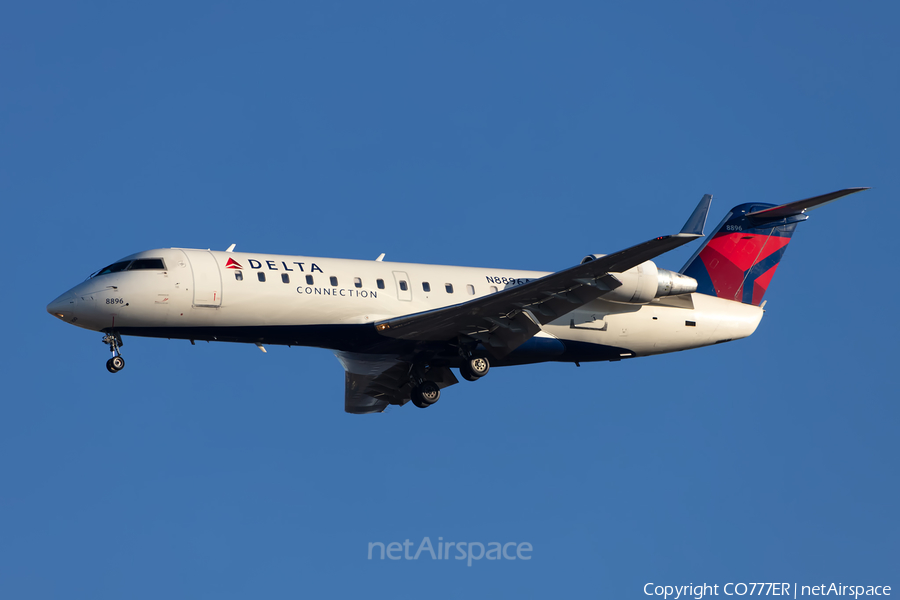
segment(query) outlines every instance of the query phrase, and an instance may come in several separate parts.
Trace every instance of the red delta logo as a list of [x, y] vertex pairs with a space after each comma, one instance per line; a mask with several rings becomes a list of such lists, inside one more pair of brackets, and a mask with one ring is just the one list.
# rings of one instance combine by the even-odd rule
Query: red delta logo
[[231, 269], [242, 269], [243, 267], [236, 261], [232, 258], [228, 258], [225, 267]]

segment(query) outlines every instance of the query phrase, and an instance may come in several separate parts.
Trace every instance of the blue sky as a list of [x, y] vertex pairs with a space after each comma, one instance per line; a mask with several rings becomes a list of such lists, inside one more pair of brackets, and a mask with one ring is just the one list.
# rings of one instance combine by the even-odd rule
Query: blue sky
[[[642, 597], [644, 583], [788, 582], [899, 585], [897, 364], [896, 249], [899, 79], [896, 6], [887, 2], [758, 4], [710, 3], [231, 3], [83, 3], [7, 4], [0, 12], [0, 225], [7, 273], [0, 410], [0, 596], [11, 598]], [[768, 292], [767, 314], [753, 338], [717, 347], [617, 363], [500, 368], [476, 384], [454, 386], [429, 411], [407, 406], [378, 417], [344, 415], [342, 367], [328, 351], [213, 344], [126, 338], [127, 370], [111, 377], [99, 335], [59, 323], [44, 312], [46, 303], [104, 264], [139, 250], [173, 246], [343, 257], [554, 270], [678, 229], [703, 193], [714, 193], [711, 223], [740, 202], [789, 202], [849, 186], [874, 187], [817, 211], [800, 226]], [[424, 538], [472, 542], [530, 542], [531, 561], [368, 561], [366, 544]], [[677, 270], [695, 248], [688, 246], [656, 261]]]

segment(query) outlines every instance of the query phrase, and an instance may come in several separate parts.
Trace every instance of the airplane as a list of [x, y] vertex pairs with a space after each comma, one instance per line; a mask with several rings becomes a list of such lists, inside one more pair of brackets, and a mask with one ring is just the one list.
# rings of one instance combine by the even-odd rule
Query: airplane
[[443, 388], [459, 383], [453, 368], [467, 381], [478, 381], [493, 367], [549, 362], [617, 361], [719, 344], [747, 337], [755, 331], [764, 313], [764, 296], [795, 229], [811, 209], [868, 188], [850, 188], [783, 205], [752, 202], [734, 207], [678, 273], [657, 266], [651, 259], [703, 236], [712, 196], [705, 194], [679, 233], [655, 238], [609, 255], [589, 254], [577, 265], [552, 273], [519, 270], [385, 262], [383, 254], [373, 261], [234, 252], [234, 243], [225, 251], [178, 248], [156, 249], [129, 255], [101, 269], [48, 304], [48, 313], [72, 325], [102, 333], [112, 355], [106, 366], [112, 374], [124, 369], [123, 336], [248, 343], [265, 350], [265, 345], [310, 346], [332, 350], [345, 369], [345, 412], [359, 414], [374, 413], [409, 402], [422, 409], [437, 403]]

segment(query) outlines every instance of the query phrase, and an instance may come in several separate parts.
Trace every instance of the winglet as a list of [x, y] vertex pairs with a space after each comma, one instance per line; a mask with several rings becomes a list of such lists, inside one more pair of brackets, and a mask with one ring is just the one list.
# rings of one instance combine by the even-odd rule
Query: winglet
[[705, 194], [681, 230], [680, 234], [687, 234], [691, 235], [702, 236], [711, 203], [712, 194]]

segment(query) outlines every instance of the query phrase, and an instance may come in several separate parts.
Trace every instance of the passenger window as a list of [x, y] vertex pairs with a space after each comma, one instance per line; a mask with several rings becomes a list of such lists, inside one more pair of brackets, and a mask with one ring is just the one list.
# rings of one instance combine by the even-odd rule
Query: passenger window
[[385, 287], [384, 280], [382, 279], [377, 279], [376, 283], [379, 290], [380, 289], [384, 289]]
[[307, 285], [313, 285], [314, 283], [314, 279], [312, 275], [306, 275], [306, 281]]
[[360, 288], [362, 287], [362, 283], [361, 278], [357, 277], [355, 277], [354, 280], [354, 285], [356, 288]]
[[408, 285], [406, 281], [404, 280], [400, 280], [399, 282], [399, 286], [402, 291], [407, 291], [408, 289]]
[[333, 276], [331, 276], [330, 279], [330, 284], [333, 286], [338, 286], [338, 281], [337, 277]]
[[489, 288], [491, 293], [496, 293], [498, 290], [499, 289], [495, 286], [490, 286], [490, 288]]
[[242, 272], [238, 270], [234, 272], [235, 278], [237, 281], [241, 281], [243, 280], [243, 276]]
[[289, 273], [282, 273], [282, 276], [281, 276], [283, 283], [287, 284], [290, 283]]
[[431, 292], [430, 283], [426, 282], [423, 282], [422, 287], [423, 285], [423, 291], [426, 292]]
[[266, 281], [266, 277], [264, 272], [258, 272], [257, 275], [258, 275], [258, 279], [260, 282], [264, 282]]
[[127, 270], [140, 270], [144, 269], [165, 270], [165, 266], [162, 259], [137, 259], [131, 263]]
[[449, 283], [445, 284], [445, 289], [447, 293], [452, 294], [453, 292], [453, 285]]
[[467, 291], [469, 295], [474, 295], [475, 293], [475, 289], [473, 285], [471, 284], [467, 284]]

